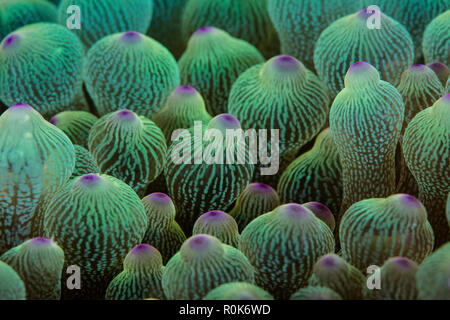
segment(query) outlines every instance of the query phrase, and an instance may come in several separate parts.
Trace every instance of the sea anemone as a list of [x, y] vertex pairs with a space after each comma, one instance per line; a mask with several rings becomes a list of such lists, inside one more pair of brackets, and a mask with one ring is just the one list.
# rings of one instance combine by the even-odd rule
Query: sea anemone
[[247, 257], [256, 270], [255, 277], [256, 284], [269, 292], [277, 299], [287, 299], [297, 290], [306, 284], [313, 271], [313, 267], [316, 259], [325, 254], [334, 252], [335, 245], [333, 235], [328, 226], [314, 215], [309, 209], [298, 204], [291, 203], [280, 206], [268, 213], [261, 215], [248, 224], [241, 234], [239, 248]]
[[222, 284], [209, 292], [202, 300], [273, 300], [273, 297], [268, 292], [257, 286], [253, 284], [245, 282], [232, 282], [230, 283]]
[[73, 5], [80, 7], [80, 15], [79, 17], [81, 25], [79, 29], [72, 29], [83, 42], [88, 49], [102, 38], [112, 34], [129, 31], [131, 30], [145, 34], [150, 24], [154, 5], [153, 0], [136, 0], [132, 1], [126, 0], [61, 0], [59, 8], [59, 21], [62, 25], [66, 25], [70, 16], [67, 12], [69, 7]]
[[26, 298], [29, 300], [59, 300], [61, 296], [61, 279], [64, 262], [64, 252], [55, 242], [50, 239], [44, 238], [34, 238], [24, 242], [18, 246], [11, 249], [2, 255], [0, 259], [9, 265], [16, 271], [23, 281], [26, 289]]
[[201, 299], [214, 288], [226, 283], [240, 281], [253, 283], [254, 279], [254, 270], [248, 260], [240, 251], [235, 248], [222, 243], [215, 237], [208, 235], [195, 235], [185, 241], [179, 252], [172, 257], [167, 264], [163, 274], [162, 282], [165, 293], [168, 299], [197, 300]]
[[64, 111], [55, 115], [50, 119], [50, 123], [54, 124], [66, 134], [74, 145], [79, 145], [85, 148], [89, 147], [88, 146], [88, 140], [89, 132], [93, 125], [98, 119], [96, 116], [91, 113], [84, 111]]
[[382, 265], [389, 257], [401, 256], [420, 263], [431, 253], [434, 243], [434, 235], [430, 224], [427, 219], [427, 213], [425, 207], [415, 197], [405, 194], [396, 194], [385, 198], [373, 198], [360, 201], [352, 205], [343, 215], [339, 229], [340, 241], [342, 252], [342, 257], [348, 262], [364, 272], [370, 265]]
[[341, 167], [338, 150], [329, 128], [322, 131], [318, 136], [311, 150], [302, 154], [290, 164], [283, 173], [279, 179], [277, 190], [283, 203], [291, 202], [300, 203], [311, 201], [321, 202], [330, 208], [331, 212], [337, 216], [341, 205], [343, 188], [341, 177]]
[[[175, 141], [169, 146], [166, 157], [166, 164], [164, 172], [170, 196], [174, 201], [177, 211], [177, 219], [186, 234], [190, 233], [195, 222], [202, 213], [221, 208], [226, 208], [230, 207], [250, 182], [253, 176], [254, 166], [249, 160], [249, 151], [239, 139], [232, 144], [233, 152], [228, 153], [229, 148], [214, 148], [219, 143], [221, 147], [223, 141], [216, 141], [216, 138], [202, 139], [203, 131], [199, 132], [200, 137], [194, 132], [201, 130], [194, 128], [190, 131], [194, 131], [193, 135], [185, 133], [180, 135], [181, 141]], [[229, 114], [221, 114], [212, 119], [204, 129], [219, 130], [224, 137], [226, 129], [240, 129], [240, 123], [235, 117]], [[204, 154], [198, 155], [199, 149]], [[232, 163], [226, 162], [233, 159]], [[230, 160], [230, 153], [233, 158]]]
[[335, 96], [344, 88], [344, 76], [351, 65], [359, 61], [366, 61], [380, 71], [382, 79], [395, 85], [399, 84], [401, 72], [414, 62], [414, 47], [412, 39], [405, 27], [385, 14], [381, 13], [380, 29], [371, 29], [367, 26], [369, 17], [373, 14], [367, 8], [356, 13], [340, 18], [328, 26], [321, 34], [315, 45], [314, 56], [314, 63], [319, 77], [325, 81]]
[[164, 295], [161, 282], [163, 271], [164, 269], [160, 252], [155, 248], [147, 244], [138, 244], [126, 256], [123, 263], [124, 270], [113, 279], [108, 286], [105, 297], [108, 300], [140, 300], [151, 297], [158, 299], [164, 299]]
[[290, 300], [343, 300], [341, 296], [337, 293], [331, 289], [327, 287], [317, 286], [308, 286], [301, 289], [291, 295]]
[[219, 239], [223, 243], [234, 247], [238, 247], [239, 239], [239, 235], [238, 226], [236, 222], [233, 217], [222, 211], [218, 210], [214, 210], [206, 213], [200, 216], [195, 223], [193, 227], [193, 234], [208, 234], [213, 236]]
[[437, 247], [450, 240], [450, 234], [445, 216], [445, 210], [447, 195], [450, 189], [450, 146], [449, 142], [450, 132], [450, 93], [438, 100], [431, 106], [420, 112], [411, 120], [406, 129], [403, 139], [402, 148], [406, 164], [419, 185], [419, 199], [424, 205], [427, 211], [429, 221], [433, 227], [436, 238], [436, 243]]
[[213, 27], [202, 27], [193, 34], [188, 43], [187, 48], [179, 60], [179, 66], [182, 84], [192, 86], [198, 89], [200, 93], [205, 99], [206, 107], [209, 113], [214, 116], [226, 112], [228, 108], [228, 99], [231, 88], [233, 84], [240, 74], [250, 67], [265, 62], [264, 58], [258, 50], [251, 44], [243, 40], [235, 38], [223, 30]]
[[26, 300], [26, 295], [25, 286], [19, 275], [16, 272], [16, 271], [4, 262], [0, 261], [0, 300]]
[[270, 20], [267, 7], [267, 1], [227, 0], [189, 0], [186, 4], [182, 18], [182, 30], [185, 41], [198, 29], [207, 26], [214, 26], [223, 30], [229, 33], [234, 37], [242, 39], [252, 44], [267, 57], [271, 57], [278, 53], [279, 42], [277, 33]]
[[120, 109], [129, 109], [143, 116], [149, 117], [160, 109], [168, 95], [179, 85], [179, 71], [175, 60], [169, 51], [159, 43], [143, 34], [133, 31], [119, 33], [107, 36], [98, 41], [89, 49], [83, 68], [83, 77], [88, 92], [92, 98], [97, 111], [101, 116]]
[[436, 17], [427, 25], [423, 36], [422, 49], [424, 54], [425, 62], [427, 63], [436, 62], [440, 62], [446, 65], [450, 65], [449, 47], [450, 45], [450, 10], [447, 10]]
[[56, 6], [46, 1], [36, 0], [4, 0], [0, 2], [0, 39], [3, 39], [6, 35], [23, 26], [39, 22], [57, 22], [57, 10]]
[[310, 285], [315, 286], [322, 286], [330, 288], [341, 296], [345, 300], [359, 300], [363, 299], [363, 293], [366, 286], [366, 278], [358, 269], [348, 263], [342, 258], [335, 254], [328, 254], [318, 259], [314, 266], [313, 273], [309, 281]]
[[271, 211], [281, 204], [278, 194], [273, 188], [268, 185], [261, 183], [250, 183], [239, 196], [234, 207], [230, 212], [230, 215], [234, 218], [238, 225], [240, 232], [255, 218], [263, 214]]
[[449, 267], [450, 263], [450, 243], [447, 243], [438, 249], [421, 263], [416, 275], [417, 279], [418, 298], [422, 300], [450, 300], [450, 289], [449, 285], [450, 271]]
[[48, 118], [59, 112], [73, 108], [77, 108], [77, 103], [84, 104], [83, 99], [81, 73], [84, 53], [81, 41], [67, 28], [57, 24], [41, 22], [19, 28], [5, 38], [0, 45], [0, 99], [8, 106], [20, 103], [29, 104], [45, 117]]
[[170, 197], [163, 193], [155, 192], [143, 198], [142, 201], [149, 221], [148, 228], [142, 241], [144, 243], [150, 243], [159, 250], [163, 258], [163, 264], [166, 264], [171, 257], [178, 251], [186, 239], [185, 235], [181, 228], [175, 220], [176, 214], [176, 209]]
[[128, 184], [135, 190], [138, 195], [143, 196], [149, 183], [156, 179], [162, 173], [165, 160], [165, 155], [167, 148], [166, 142], [163, 133], [154, 122], [129, 110], [123, 109], [106, 115], [99, 119], [93, 126], [90, 131], [88, 144], [90, 152], [97, 163], [102, 173], [111, 175], [123, 181]]
[[357, 62], [350, 67], [345, 77], [345, 87], [336, 97], [332, 105], [330, 113], [330, 126], [331, 134], [337, 146], [342, 168], [343, 197], [340, 212], [341, 216], [350, 205], [363, 199], [378, 197], [385, 197], [395, 192], [395, 152], [400, 136], [404, 115], [404, 103], [401, 95], [395, 87], [387, 82], [380, 80], [380, 75], [374, 67], [365, 62]]
[[314, 70], [314, 63], [313, 58], [314, 46], [322, 31], [330, 24], [339, 18], [352, 13], [362, 8], [361, 1], [356, 0], [268, 0], [268, 9], [270, 17], [279, 35], [281, 46], [281, 52], [301, 60], [310, 70]]
[[16, 105], [11, 107], [0, 116], [0, 186], [2, 186], [0, 190], [0, 254], [32, 237], [33, 232], [40, 222], [40, 216], [35, 212], [41, 199], [47, 194], [52, 194], [62, 186], [71, 176], [75, 165], [75, 155], [74, 148], [68, 137], [58, 128], [45, 121], [39, 113], [28, 105]]
[[[115, 178], [107, 175], [88, 174], [71, 180], [67, 183], [54, 194], [44, 210], [44, 236], [53, 238], [64, 250], [67, 265], [77, 265], [83, 272], [81, 290], [69, 290], [63, 285], [63, 298], [70, 297], [81, 297], [95, 299], [103, 299], [108, 284], [120, 268], [122, 261], [135, 244], [141, 242], [147, 228], [148, 222], [144, 207], [138, 196], [130, 186]], [[64, 274], [64, 283], [68, 275]]]
[[430, 67], [422, 65], [414, 65], [403, 72], [400, 83], [397, 88], [402, 95], [405, 106], [404, 122], [403, 123], [400, 142], [400, 147], [397, 151], [400, 159], [396, 164], [396, 170], [398, 174], [397, 192], [405, 193], [416, 196], [418, 195], [418, 188], [417, 183], [407, 167], [401, 149], [402, 142], [404, 133], [408, 124], [414, 117], [417, 113], [433, 105], [435, 101], [439, 99], [443, 93], [444, 89], [437, 76]]
[[168, 97], [162, 109], [156, 114], [151, 119], [161, 128], [168, 144], [172, 141], [172, 134], [175, 130], [184, 128], [187, 129], [194, 126], [194, 121], [199, 121], [206, 125], [208, 124], [212, 117], [206, 110], [204, 99], [196, 89], [190, 86], [178, 86]]
[[365, 294], [367, 298], [377, 300], [416, 300], [417, 298], [416, 274], [418, 269], [418, 264], [408, 258], [400, 257], [392, 257], [385, 261], [385, 262], [379, 271], [379, 282], [380, 280], [379, 288], [374, 288], [370, 290], [366, 287]]

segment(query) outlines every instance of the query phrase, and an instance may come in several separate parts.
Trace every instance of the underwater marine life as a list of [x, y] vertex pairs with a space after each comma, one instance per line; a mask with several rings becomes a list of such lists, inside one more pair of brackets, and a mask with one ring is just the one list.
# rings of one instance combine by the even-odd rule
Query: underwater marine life
[[344, 76], [351, 65], [359, 61], [366, 61], [375, 67], [381, 74], [381, 79], [395, 85], [399, 84], [401, 72], [411, 65], [414, 60], [414, 47], [412, 39], [405, 27], [381, 12], [381, 29], [368, 29], [366, 20], [372, 15], [367, 8], [363, 10], [336, 20], [323, 31], [316, 43], [314, 53], [314, 63], [320, 79], [324, 80], [335, 96], [344, 88]]
[[277, 34], [269, 17], [266, 1], [230, 0], [189, 0], [186, 4], [182, 19], [182, 30], [185, 41], [198, 29], [207, 26], [213, 26], [221, 29], [229, 33], [234, 37], [242, 39], [252, 44], [268, 58], [277, 54], [279, 43]]
[[424, 32], [422, 45], [425, 61], [427, 63], [436, 62], [440, 62], [446, 65], [450, 65], [450, 57], [449, 53], [450, 39], [450, 10], [447, 10], [436, 17], [428, 24]]
[[446, 242], [450, 241], [450, 231], [447, 225], [445, 214], [445, 210], [447, 195], [450, 189], [450, 146], [449, 142], [450, 132], [450, 115], [449, 111], [450, 103], [450, 93], [437, 100], [432, 106], [420, 112], [411, 120], [406, 129], [403, 139], [402, 148], [406, 163], [409, 169], [419, 185], [419, 198], [427, 210], [429, 220], [433, 228], [436, 239], [436, 245], [437, 247]]
[[59, 300], [61, 293], [61, 279], [64, 262], [64, 252], [55, 242], [50, 239], [42, 238], [33, 238], [11, 249], [2, 255], [0, 259], [13, 268], [14, 268], [24, 282], [26, 289], [27, 300]]
[[0, 261], [0, 300], [25, 300], [26, 298], [25, 286], [23, 282], [17, 273], [8, 265], [2, 261]]
[[380, 289], [371, 290], [365, 289], [366, 297], [379, 300], [417, 300], [416, 274], [418, 270], [418, 264], [408, 258], [400, 257], [393, 257], [386, 260], [380, 270]]
[[222, 211], [218, 210], [214, 210], [206, 213], [200, 216], [195, 223], [193, 227], [193, 234], [208, 234], [213, 236], [219, 239], [223, 243], [234, 247], [238, 247], [239, 239], [239, 235], [238, 226], [236, 222], [233, 217], [226, 213]]
[[308, 286], [301, 289], [291, 295], [290, 300], [343, 300], [341, 296], [337, 293], [331, 289], [327, 287], [317, 286]]
[[161, 281], [162, 275], [164, 268], [162, 262], [162, 257], [157, 249], [147, 244], [139, 244], [132, 249], [125, 258], [124, 263], [124, 270], [113, 279], [108, 286], [105, 297], [108, 300], [139, 300], [147, 298], [152, 298], [163, 299], [164, 297]]
[[268, 185], [261, 183], [250, 183], [239, 196], [234, 207], [229, 214], [234, 218], [238, 225], [240, 232], [254, 219], [262, 214], [269, 212], [278, 207], [281, 203], [278, 195], [274, 189]]
[[153, 247], [157, 248], [163, 257], [163, 264], [166, 264], [169, 259], [178, 251], [186, 239], [185, 235], [181, 228], [175, 220], [176, 214], [175, 206], [169, 196], [163, 193], [155, 192], [143, 198], [142, 200], [149, 223], [148, 224], [148, 228], [142, 241], [144, 243], [151, 243]]
[[[8, 106], [19, 104], [28, 104], [34, 108], [44, 117], [48, 118], [59, 112], [66, 110], [70, 107], [74, 108], [77, 102], [83, 104], [79, 100], [82, 93], [82, 84], [81, 71], [84, 54], [82, 43], [77, 37], [65, 27], [54, 23], [39, 22], [19, 28], [4, 38], [0, 46], [0, 99]], [[21, 74], [27, 75], [23, 79], [16, 78]]]
[[283, 173], [280, 178], [277, 189], [281, 199], [285, 203], [289, 202], [302, 203], [312, 201], [320, 202], [329, 207], [332, 213], [337, 217], [341, 204], [343, 191], [341, 176], [341, 167], [337, 145], [334, 141], [329, 127], [320, 133], [317, 137], [313, 147], [310, 151], [304, 153], [292, 162], [289, 165]]
[[340, 223], [339, 232], [343, 259], [364, 272], [370, 265], [383, 265], [386, 260], [395, 256], [401, 256], [420, 263], [432, 252], [434, 241], [434, 235], [430, 224], [427, 219], [427, 211], [420, 201], [414, 197], [406, 194], [395, 194], [385, 198], [373, 198], [360, 201], [354, 204], [345, 212]]
[[176, 61], [167, 49], [156, 41], [146, 35], [133, 31], [106, 36], [94, 44], [88, 51], [83, 68], [83, 78], [88, 92], [92, 98], [98, 113], [102, 116], [111, 112], [123, 109], [128, 109], [135, 112], [141, 116], [149, 117], [161, 108], [166, 98], [179, 84], [179, 71]]
[[254, 269], [247, 259], [240, 251], [233, 247], [222, 243], [215, 237], [208, 235], [195, 235], [185, 241], [179, 252], [172, 257], [167, 264], [164, 271], [162, 281], [164, 292], [168, 299], [200, 300], [209, 292], [223, 283], [241, 281], [253, 283], [254, 279]]
[[326, 224], [315, 216], [309, 209], [298, 204], [292, 203], [279, 206], [272, 211], [258, 217], [248, 224], [241, 234], [239, 248], [247, 257], [256, 270], [255, 277], [256, 284], [271, 293], [275, 299], [287, 299], [297, 290], [306, 284], [313, 271], [313, 266], [316, 259], [325, 254], [334, 252], [334, 240], [332, 232]]
[[11, 248], [19, 245], [26, 240], [31, 238], [34, 231], [40, 222], [40, 217], [36, 212], [39, 202], [47, 194], [52, 194], [63, 185], [71, 177], [75, 163], [75, 155], [74, 148], [68, 137], [59, 129], [48, 122], [34, 109], [28, 105], [14, 105], [2, 114], [0, 118], [0, 186], [2, 186], [0, 190], [0, 254]]
[[405, 110], [404, 119], [401, 136], [399, 143], [400, 147], [396, 152], [400, 152], [401, 158], [400, 162], [396, 163], [398, 176], [397, 192], [418, 196], [418, 188], [417, 183], [406, 165], [401, 148], [403, 141], [403, 137], [407, 126], [417, 113], [433, 105], [441, 96], [444, 90], [440, 82], [438, 77], [432, 69], [423, 65], [413, 65], [404, 71], [401, 78], [400, 83], [397, 87], [403, 98], [405, 105]]
[[342, 168], [343, 197], [340, 212], [341, 216], [350, 205], [363, 199], [378, 197], [385, 197], [395, 192], [395, 152], [400, 136], [405, 109], [401, 94], [393, 85], [381, 80], [379, 72], [372, 66], [365, 62], [357, 62], [350, 67], [345, 77], [345, 88], [338, 94], [333, 102], [330, 113], [330, 130], [337, 147]]
[[[143, 204], [137, 194], [125, 183], [113, 177], [102, 174], [88, 174], [71, 180], [55, 193], [44, 210], [44, 235], [53, 239], [63, 248], [67, 265], [76, 265], [83, 269], [83, 284], [80, 290], [69, 290], [63, 285], [63, 297], [88, 297], [92, 299], [104, 299], [106, 287], [120, 268], [124, 258], [136, 243], [140, 243], [145, 233], [148, 223]], [[67, 275], [63, 274], [64, 282]]]
[[253, 284], [245, 282], [232, 282], [230, 283], [222, 284], [209, 292], [202, 300], [273, 300], [273, 298], [268, 292], [257, 286]]
[[0, 40], [10, 33], [19, 28], [26, 25], [39, 22], [57, 22], [57, 8], [52, 4], [45, 1], [37, 0], [4, 0], [0, 2]]
[[450, 289], [448, 285], [448, 280], [450, 276], [449, 264], [450, 262], [450, 243], [448, 243], [439, 248], [423, 261], [420, 265], [416, 275], [417, 279], [418, 298], [422, 300], [450, 300]]
[[152, 116], [152, 120], [158, 125], [163, 132], [168, 144], [170, 144], [173, 132], [178, 129], [194, 127], [194, 121], [200, 121], [207, 126], [212, 117], [206, 110], [205, 101], [195, 88], [188, 86], [180, 86], [173, 91], [167, 98], [163, 108], [156, 114]]
[[52, 117], [49, 122], [53, 124], [63, 131], [69, 138], [74, 145], [79, 145], [85, 148], [88, 148], [88, 139], [89, 133], [94, 123], [99, 119], [91, 113], [84, 111], [64, 111], [57, 114]]
[[135, 190], [138, 195], [143, 196], [149, 183], [156, 179], [163, 170], [167, 146], [163, 133], [154, 122], [129, 110], [124, 109], [106, 115], [96, 121], [90, 131], [88, 144], [90, 152], [100, 168], [101, 172], [115, 177], [130, 185]]
[[281, 46], [281, 52], [294, 57], [302, 61], [308, 69], [314, 70], [314, 62], [313, 60], [314, 46], [322, 31], [330, 24], [339, 18], [357, 11], [363, 7], [361, 1], [355, 0], [268, 0], [268, 9], [269, 15], [279, 35]]
[[309, 281], [310, 285], [315, 286], [322, 286], [330, 288], [340, 295], [345, 300], [359, 300], [363, 299], [363, 293], [366, 286], [366, 280], [364, 275], [356, 268], [337, 255], [333, 254], [328, 254], [318, 259], [314, 266], [313, 273]]
[[206, 107], [209, 113], [214, 116], [228, 111], [228, 99], [231, 88], [233, 84], [240, 74], [250, 67], [265, 62], [264, 58], [258, 50], [251, 44], [243, 40], [235, 38], [223, 30], [213, 27], [202, 27], [194, 33], [187, 44], [187, 48], [178, 62], [180, 71], [181, 81], [182, 85], [188, 85], [198, 89], [205, 100]]
[[80, 7], [80, 14], [82, 21], [82, 27], [78, 29], [72, 29], [82, 41], [88, 49], [95, 43], [102, 38], [115, 33], [130, 31], [140, 32], [145, 34], [150, 24], [154, 5], [153, 0], [136, 0], [132, 1], [124, 0], [62, 0], [59, 9], [59, 22], [65, 26], [68, 18], [67, 12], [67, 8], [72, 5]]

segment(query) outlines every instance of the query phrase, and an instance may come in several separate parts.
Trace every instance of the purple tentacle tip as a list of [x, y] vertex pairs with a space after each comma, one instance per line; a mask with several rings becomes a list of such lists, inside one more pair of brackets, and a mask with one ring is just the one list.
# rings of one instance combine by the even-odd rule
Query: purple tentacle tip
[[360, 18], [364, 20], [368, 20], [366, 19], [369, 18], [374, 12], [374, 10], [371, 10], [367, 8], [363, 8], [365, 9], [360, 10], [357, 15]]
[[249, 187], [250, 189], [255, 192], [266, 193], [274, 192], [275, 190], [270, 186], [266, 184], [262, 183], [253, 183], [249, 185]]
[[197, 90], [194, 88], [190, 86], [184, 85], [180, 86], [175, 90], [175, 91], [180, 94], [184, 94], [189, 95], [197, 93]]
[[12, 106], [9, 108], [15, 110], [24, 109], [31, 109], [32, 107], [26, 104], [17, 104]]
[[420, 207], [421, 205], [420, 201], [415, 197], [411, 195], [407, 194], [401, 194], [400, 196], [403, 204], [407, 205], [408, 206]]
[[140, 245], [136, 245], [132, 250], [132, 254], [135, 255], [140, 254], [144, 254], [153, 251], [154, 249], [153, 247], [147, 244], [138, 244]]
[[171, 202], [171, 199], [167, 194], [159, 192], [155, 192], [147, 196], [149, 200], [155, 203], [162, 204], [166, 204]]
[[125, 42], [130, 43], [134, 43], [140, 41], [141, 39], [142, 38], [140, 33], [134, 31], [130, 31], [122, 34], [121, 39]]
[[394, 263], [398, 266], [400, 267], [407, 268], [411, 267], [412, 263], [409, 259], [402, 257], [395, 257], [397, 258], [393, 258]]
[[223, 221], [225, 218], [226, 220], [227, 215], [225, 212], [218, 210], [212, 210], [214, 211], [210, 211], [202, 215], [202, 220], [213, 221]]
[[95, 174], [85, 174], [87, 175], [83, 175], [80, 179], [79, 177], [79, 181], [83, 184], [87, 186], [92, 186], [97, 184], [101, 179], [102, 178]]
[[197, 35], [201, 35], [207, 33], [208, 33], [215, 30], [215, 28], [211, 26], [200, 27], [197, 31], [196, 30], [194, 34]]
[[433, 62], [427, 65], [434, 70], [441, 69], [445, 69], [446, 67], [446, 65], [440, 62]]
[[189, 241], [189, 247], [194, 250], [201, 250], [205, 248], [210, 244], [211, 240], [211, 239], [209, 236], [205, 235], [195, 235], [197, 236], [193, 236]]
[[4, 49], [6, 49], [10, 48], [19, 42], [20, 38], [18, 34], [11, 34], [3, 41], [3, 45], [2, 45]]
[[349, 72], [365, 70], [369, 69], [371, 66], [370, 64], [364, 61], [359, 61], [352, 64], [349, 69]]
[[228, 126], [240, 126], [240, 124], [236, 117], [230, 114], [221, 114], [217, 116], [217, 119], [222, 123]]
[[321, 265], [325, 267], [333, 267], [335, 266], [337, 261], [336, 257], [332, 256], [333, 255], [330, 255], [326, 256], [321, 259], [320, 260]]
[[287, 204], [282, 206], [283, 210], [283, 212], [287, 213], [288, 215], [292, 217], [299, 218], [307, 216], [308, 211], [306, 208], [299, 204], [293, 203], [289, 204]]
[[413, 65], [409, 68], [412, 70], [421, 70], [426, 69], [426, 66], [422, 64], [417, 64]]
[[49, 121], [51, 124], [56, 125], [58, 118], [56, 117], [52, 117]]
[[447, 102], [450, 102], [450, 94], [447, 94], [441, 98], [443, 100]]
[[293, 66], [298, 65], [298, 61], [296, 58], [286, 55], [282, 55], [275, 57], [274, 62], [281, 66]]
[[136, 114], [130, 110], [124, 109], [116, 112], [117, 117], [122, 120], [132, 120], [136, 119]]
[[52, 240], [47, 238], [41, 237], [35, 237], [37, 238], [33, 238], [31, 242], [34, 245], [42, 245], [51, 244], [52, 242]]

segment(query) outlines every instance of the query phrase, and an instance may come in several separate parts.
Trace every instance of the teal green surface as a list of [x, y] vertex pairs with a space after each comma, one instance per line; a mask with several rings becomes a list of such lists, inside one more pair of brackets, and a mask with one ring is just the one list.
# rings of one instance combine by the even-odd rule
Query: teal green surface
[[165, 160], [165, 155], [167, 147], [163, 133], [155, 123], [143, 116], [139, 116], [133, 112], [128, 110], [122, 110], [105, 115], [97, 121], [96, 121], [90, 131], [88, 144], [89, 149], [101, 172], [115, 177], [123, 181], [129, 185], [141, 196], [143, 196], [148, 185], [162, 173]]
[[265, 62], [264, 58], [258, 50], [251, 44], [243, 40], [233, 37], [227, 32], [217, 28], [208, 27], [200, 29], [191, 36], [187, 45], [187, 48], [179, 60], [179, 65], [182, 85], [191, 85], [198, 90], [205, 100], [206, 107], [209, 113], [214, 116], [228, 111], [228, 98], [233, 84], [236, 80], [245, 70], [254, 65]]
[[185, 241], [179, 252], [172, 257], [167, 264], [163, 274], [162, 283], [166, 297], [170, 300], [174, 299], [193, 300], [200, 300], [212, 290], [222, 284], [239, 281], [253, 283], [254, 279], [254, 269], [242, 252], [233, 247], [222, 243], [215, 237], [208, 235], [195, 235]]
[[239, 248], [247, 257], [256, 270], [255, 277], [255, 283], [273, 295], [275, 299], [288, 299], [293, 293], [306, 284], [312, 273], [315, 260], [325, 254], [334, 252], [335, 244], [332, 232], [326, 224], [320, 220], [308, 209], [298, 204], [291, 203], [280, 206], [268, 213], [261, 215], [248, 224], [241, 234]]
[[166, 98], [179, 84], [179, 71], [175, 60], [169, 51], [156, 41], [142, 34], [134, 32], [127, 32], [114, 34], [103, 38], [89, 49], [83, 69], [83, 77], [87, 90], [92, 98], [98, 113], [102, 116], [108, 113], [122, 109], [128, 109], [146, 117], [150, 117], [161, 109]]
[[58, 128], [45, 121], [37, 111], [26, 105], [18, 105], [10, 108], [1, 115], [0, 120], [0, 183], [2, 187], [0, 191], [0, 253], [20, 244], [31, 237], [33, 231], [39, 224], [41, 218], [36, 210], [41, 199], [58, 190], [70, 177], [73, 171], [75, 163], [75, 155], [74, 148], [68, 137]]

